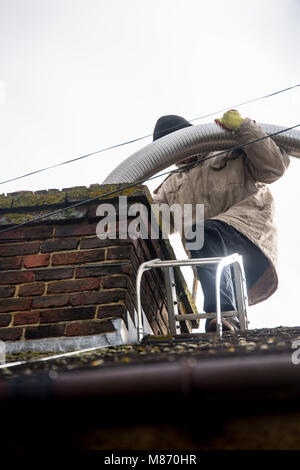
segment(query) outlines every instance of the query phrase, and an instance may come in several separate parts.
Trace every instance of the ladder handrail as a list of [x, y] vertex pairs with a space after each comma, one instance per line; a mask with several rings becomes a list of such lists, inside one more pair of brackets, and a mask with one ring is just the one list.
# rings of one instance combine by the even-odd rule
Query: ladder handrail
[[[144, 333], [141, 300], [141, 280], [144, 273], [148, 270], [155, 268], [163, 268], [166, 276], [170, 276], [169, 269], [179, 266], [200, 266], [205, 267], [213, 264], [217, 264], [216, 277], [216, 304], [217, 310], [216, 314], [217, 320], [217, 332], [220, 338], [222, 338], [222, 315], [221, 308], [220, 285], [221, 277], [223, 269], [231, 265], [234, 267], [234, 279], [236, 291], [238, 307], [237, 312], [240, 318], [242, 328], [248, 328], [247, 311], [248, 304], [247, 299], [247, 295], [246, 282], [243, 264], [242, 256], [237, 253], [233, 254], [225, 257], [203, 258], [197, 258], [181, 260], [166, 260], [162, 261], [158, 258], [142, 263], [138, 268], [136, 280], [137, 310], [138, 323], [137, 328], [137, 338], [138, 342], [142, 341]], [[176, 333], [176, 315], [173, 308], [168, 307], [169, 321], [169, 326], [172, 334]]]

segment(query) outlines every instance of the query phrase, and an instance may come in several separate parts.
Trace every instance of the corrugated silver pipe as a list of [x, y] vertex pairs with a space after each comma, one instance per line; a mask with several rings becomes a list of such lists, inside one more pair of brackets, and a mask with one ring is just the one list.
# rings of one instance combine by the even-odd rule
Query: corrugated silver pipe
[[[181, 129], [159, 139], [149, 144], [131, 155], [113, 170], [103, 182], [104, 184], [123, 183], [132, 183], [143, 179], [147, 179], [175, 163], [195, 154], [206, 153], [214, 151], [224, 150], [237, 145], [234, 134], [221, 128], [220, 126], [214, 123], [208, 123]], [[278, 145], [286, 150], [289, 155], [300, 158], [300, 131], [293, 129], [283, 133], [272, 137], [272, 138]], [[269, 135], [284, 129], [284, 127], [275, 125], [259, 123], [260, 127]]]

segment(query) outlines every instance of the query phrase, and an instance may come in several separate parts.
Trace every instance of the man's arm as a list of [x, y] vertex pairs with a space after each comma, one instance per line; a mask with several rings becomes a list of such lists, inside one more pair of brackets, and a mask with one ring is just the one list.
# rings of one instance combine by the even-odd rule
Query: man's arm
[[[248, 158], [248, 166], [254, 179], [257, 181], [270, 184], [277, 180], [284, 174], [290, 163], [290, 160], [288, 155], [284, 149], [278, 147], [272, 138], [268, 138], [243, 147], [243, 149]], [[267, 135], [263, 130], [256, 122], [246, 118], [239, 127], [234, 130], [234, 132], [236, 139], [239, 144], [243, 144]]]
[[[290, 163], [289, 155], [283, 149], [279, 148], [272, 138], [267, 138], [246, 146], [242, 147], [248, 158], [248, 167], [254, 179], [257, 181], [265, 183], [272, 183], [282, 176]], [[267, 136], [267, 135], [256, 122], [248, 118], [243, 118], [237, 110], [229, 110], [219, 119], [215, 119], [215, 122], [222, 127], [233, 132], [236, 138], [238, 144], [244, 144], [256, 139]]]
[[167, 179], [172, 175], [168, 175], [158, 187], [154, 189], [153, 194], [153, 196], [152, 196], [155, 203], [164, 203], [169, 204], [166, 192], [167, 188], [165, 187], [167, 186], [166, 183]]

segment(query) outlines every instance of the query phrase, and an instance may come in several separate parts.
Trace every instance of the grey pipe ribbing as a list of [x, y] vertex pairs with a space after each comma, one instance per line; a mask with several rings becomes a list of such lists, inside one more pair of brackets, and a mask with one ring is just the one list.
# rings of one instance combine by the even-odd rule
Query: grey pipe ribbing
[[[215, 123], [208, 123], [181, 129], [157, 140], [151, 143], [134, 153], [126, 159], [113, 170], [103, 182], [103, 184], [126, 183], [130, 183], [144, 179], [147, 179], [168, 167], [192, 155], [214, 151], [224, 150], [237, 145], [234, 134], [223, 129]], [[272, 138], [278, 145], [286, 150], [289, 155], [300, 158], [300, 131], [293, 129], [283, 133], [272, 137]], [[285, 129], [283, 126], [259, 123], [260, 127], [268, 134], [272, 134]]]

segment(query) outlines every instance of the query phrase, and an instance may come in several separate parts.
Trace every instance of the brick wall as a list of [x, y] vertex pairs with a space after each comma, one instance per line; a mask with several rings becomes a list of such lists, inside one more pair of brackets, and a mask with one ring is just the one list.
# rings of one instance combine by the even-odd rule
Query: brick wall
[[[127, 311], [133, 322], [136, 305], [135, 292], [135, 278], [139, 264], [151, 258], [171, 259], [174, 255], [168, 242], [161, 240], [134, 240], [130, 239], [102, 240], [96, 237], [96, 225], [100, 218], [96, 216], [96, 208], [100, 202], [91, 201], [82, 206], [53, 215], [37, 222], [0, 233], [0, 340], [17, 341], [91, 335], [114, 332], [113, 318], [122, 318], [127, 325]], [[0, 231], [10, 226], [27, 221], [69, 205], [75, 202], [95, 197], [116, 188], [112, 185], [93, 185], [89, 188], [72, 188], [61, 191], [53, 190], [36, 192], [19, 192], [0, 197]], [[143, 308], [154, 334], [167, 334], [167, 317], [165, 293], [161, 275], [156, 269], [145, 273], [142, 288]], [[126, 192], [129, 203], [142, 202], [149, 205], [151, 198], [146, 186], [138, 186]], [[189, 301], [185, 283], [179, 275], [178, 282], [182, 301], [180, 305], [181, 312], [192, 311], [193, 307]], [[186, 331], [190, 330], [191, 324], [186, 322], [185, 327]], [[106, 201], [116, 203], [117, 198]]]

